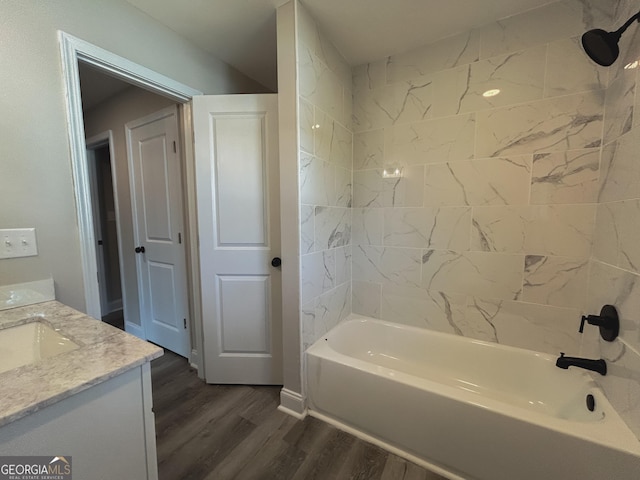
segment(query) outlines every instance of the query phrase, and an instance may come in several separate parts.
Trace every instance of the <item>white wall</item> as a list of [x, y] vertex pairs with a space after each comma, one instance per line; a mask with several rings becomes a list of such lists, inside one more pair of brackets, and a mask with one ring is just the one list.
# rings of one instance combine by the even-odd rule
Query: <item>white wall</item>
[[174, 103], [170, 100], [135, 87], [131, 87], [114, 97], [98, 105], [84, 113], [85, 129], [86, 137], [89, 138], [111, 129], [113, 134], [115, 165], [115, 175], [117, 186], [117, 197], [119, 212], [121, 243], [123, 247], [122, 261], [124, 268], [124, 280], [123, 289], [126, 293], [126, 304], [127, 321], [140, 325], [139, 310], [139, 301], [135, 253], [131, 196], [128, 167], [125, 124], [155, 112]]
[[297, 106], [298, 83], [296, 63], [296, 44], [295, 40], [296, 20], [296, 5], [295, 0], [277, 8], [278, 82], [278, 91], [280, 179], [282, 282], [283, 303], [282, 308], [283, 336], [283, 369], [284, 387], [281, 396], [281, 406], [300, 414], [304, 412], [302, 370], [300, 312], [300, 253], [298, 163], [298, 117]]
[[61, 30], [149, 68], [205, 93], [253, 93], [266, 90], [232, 68], [191, 45], [171, 31], [122, 0], [3, 0], [0, 4], [0, 94], [1, 169], [0, 180], [0, 228], [36, 227], [39, 256], [20, 259], [2, 260], [0, 264], [0, 284], [10, 284], [53, 276], [58, 300], [82, 311], [85, 306], [65, 109], [63, 83], [57, 32]]

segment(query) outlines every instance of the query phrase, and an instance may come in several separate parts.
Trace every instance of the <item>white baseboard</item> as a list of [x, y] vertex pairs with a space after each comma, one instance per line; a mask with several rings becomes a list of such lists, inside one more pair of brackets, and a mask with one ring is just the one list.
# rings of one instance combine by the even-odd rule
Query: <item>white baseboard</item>
[[280, 393], [280, 399], [281, 403], [278, 408], [278, 410], [288, 414], [296, 418], [301, 420], [305, 418], [307, 413], [304, 398], [298, 393], [283, 388]]
[[190, 353], [189, 362], [190, 366], [196, 370], [199, 379], [205, 380], [204, 373], [204, 368], [200, 368], [200, 360], [198, 352], [195, 348], [192, 348]]
[[107, 303], [109, 304], [107, 306], [108, 312], [106, 313], [111, 313], [123, 309], [123, 306], [122, 299], [117, 299]]

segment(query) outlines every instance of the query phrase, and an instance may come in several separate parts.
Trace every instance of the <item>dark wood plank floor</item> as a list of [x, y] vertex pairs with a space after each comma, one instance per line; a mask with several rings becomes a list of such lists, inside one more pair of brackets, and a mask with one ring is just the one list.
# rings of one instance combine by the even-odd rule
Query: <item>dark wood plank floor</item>
[[152, 379], [160, 480], [225, 480], [229, 479], [248, 480], [256, 479], [273, 480], [343, 480], [444, 480], [444, 478], [311, 417], [300, 421], [277, 410], [280, 387], [228, 386], [205, 385], [183, 358], [166, 351], [164, 356], [152, 362]]
[[106, 315], [102, 317], [102, 321], [111, 325], [121, 330], [125, 330], [124, 323], [124, 319], [123, 310], [117, 310]]

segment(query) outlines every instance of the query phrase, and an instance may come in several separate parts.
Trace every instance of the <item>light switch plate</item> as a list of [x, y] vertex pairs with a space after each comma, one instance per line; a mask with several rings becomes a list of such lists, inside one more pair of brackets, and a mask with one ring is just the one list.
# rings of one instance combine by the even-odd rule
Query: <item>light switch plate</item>
[[0, 259], [34, 256], [38, 255], [35, 232], [35, 228], [22, 228], [20, 229], [0, 229]]

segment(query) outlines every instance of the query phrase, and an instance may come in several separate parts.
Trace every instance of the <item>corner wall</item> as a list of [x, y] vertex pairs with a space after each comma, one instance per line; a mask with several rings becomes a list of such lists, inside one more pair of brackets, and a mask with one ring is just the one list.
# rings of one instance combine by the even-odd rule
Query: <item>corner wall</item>
[[[604, 2], [564, 0], [419, 48], [353, 69], [354, 100], [353, 311], [392, 321], [544, 352], [579, 352], [580, 344], [577, 327], [585, 302], [598, 190], [599, 165], [603, 126], [614, 131], [618, 125], [603, 118], [608, 71], [593, 64], [579, 47], [579, 36], [589, 28], [609, 26], [613, 7]], [[385, 178], [384, 171], [401, 170], [401, 177]], [[490, 89], [501, 89], [498, 95], [487, 97], [482, 94]]]
[[281, 393], [281, 408], [297, 416], [304, 414], [304, 352], [308, 346], [351, 313], [351, 215], [352, 191], [351, 70], [345, 61], [318, 29], [317, 25], [298, 0], [292, 0], [277, 9], [280, 150], [283, 299], [284, 387]]
[[[589, 326], [591, 342], [586, 346], [593, 357], [602, 356], [608, 363], [608, 374], [598, 379], [609, 399], [635, 434], [640, 439], [640, 152], [640, 120], [637, 89], [640, 53], [640, 29], [635, 21], [620, 41], [620, 57], [611, 68], [611, 80], [606, 93], [604, 143], [598, 192], [598, 202], [588, 292], [588, 312], [597, 313], [604, 304], [612, 304], [617, 308], [621, 321], [619, 338], [611, 343], [600, 340], [595, 328]], [[640, 9], [636, 1], [624, 0], [619, 3], [613, 26], [615, 30]]]
[[352, 152], [351, 110], [352, 100], [350, 67], [331, 43], [326, 39], [304, 7], [297, 3], [297, 44], [299, 138], [300, 238], [301, 265], [302, 343], [303, 350], [351, 313], [351, 258]]

